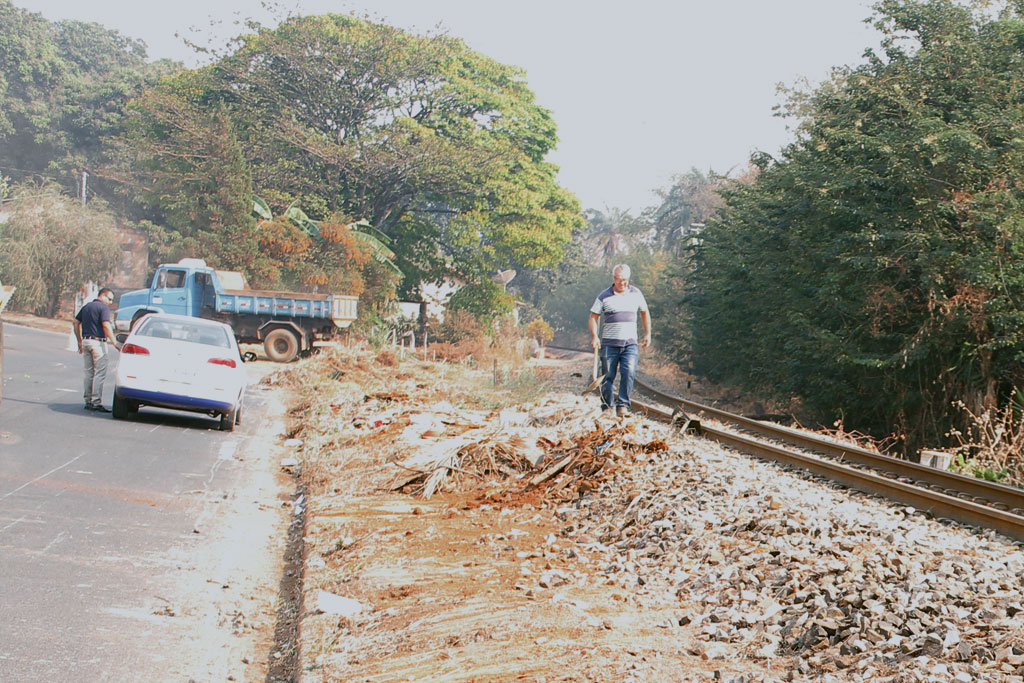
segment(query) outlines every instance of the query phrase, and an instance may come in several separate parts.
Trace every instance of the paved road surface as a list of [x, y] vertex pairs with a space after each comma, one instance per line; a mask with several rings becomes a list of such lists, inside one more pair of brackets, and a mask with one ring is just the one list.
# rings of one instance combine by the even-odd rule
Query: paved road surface
[[[232, 499], [250, 474], [239, 457], [265, 410], [264, 394], [250, 386], [246, 400], [245, 423], [233, 433], [217, 432], [217, 421], [198, 415], [144, 409], [136, 420], [123, 422], [83, 409], [81, 356], [67, 349], [69, 336], [6, 324], [0, 432], [0, 681], [123, 681], [201, 680], [218, 665], [196, 665], [194, 654], [209, 643], [189, 642], [204, 637], [202, 633], [181, 633], [183, 611], [202, 611], [181, 594], [183, 574], [198, 571], [217, 573], [195, 559], [232, 551], [209, 544], [224, 544], [224, 534], [218, 532], [220, 502]], [[104, 405], [111, 406], [112, 372], [105, 390]], [[214, 584], [222, 579], [211, 575], [198, 582]]]

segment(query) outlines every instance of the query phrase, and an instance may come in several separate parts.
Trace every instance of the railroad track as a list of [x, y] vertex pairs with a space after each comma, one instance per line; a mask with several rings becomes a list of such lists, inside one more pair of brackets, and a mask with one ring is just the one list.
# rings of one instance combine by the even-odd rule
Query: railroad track
[[[682, 430], [694, 432], [750, 455], [800, 468], [851, 488], [911, 506], [937, 517], [994, 530], [1020, 542], [1024, 542], [1024, 490], [958, 474], [881, 454], [849, 444], [840, 443], [827, 438], [734, 414], [663, 392], [638, 379], [635, 386], [659, 404], [634, 400], [635, 406], [652, 417], [680, 425]], [[710, 419], [732, 428], [710, 424]], [[580, 353], [589, 353], [578, 349], [560, 349]]]

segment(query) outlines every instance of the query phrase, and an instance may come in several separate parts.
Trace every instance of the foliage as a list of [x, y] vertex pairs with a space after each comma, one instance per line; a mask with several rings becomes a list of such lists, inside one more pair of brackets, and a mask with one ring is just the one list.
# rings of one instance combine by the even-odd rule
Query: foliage
[[389, 302], [394, 301], [396, 287], [402, 275], [393, 262], [394, 254], [388, 246], [389, 239], [363, 221], [351, 221], [339, 215], [323, 220], [313, 220], [293, 201], [281, 215], [275, 217], [269, 205], [259, 197], [253, 197], [253, 212], [262, 219], [255, 225], [262, 253], [267, 258], [272, 276], [267, 278], [268, 284], [291, 283], [301, 288], [319, 287], [361, 297], [361, 310], [374, 311], [379, 318]]
[[952, 429], [949, 435], [955, 448], [956, 458], [954, 464], [956, 471], [992, 481], [1002, 481], [1009, 479], [1008, 483], [1018, 486], [1024, 485], [1024, 393], [1018, 388], [1011, 399], [1001, 407], [986, 409], [977, 414], [961, 401], [954, 406], [965, 414], [966, 430]]
[[485, 328], [469, 311], [455, 309], [448, 311], [442, 320], [432, 319], [429, 324], [429, 332], [431, 341], [456, 345], [471, 339], [482, 339], [485, 334]]
[[584, 214], [587, 221], [584, 238], [585, 250], [588, 255], [588, 264], [610, 268], [619, 261], [619, 254], [630, 253], [640, 246], [651, 226], [644, 218], [634, 216], [627, 211], [617, 208], [610, 208], [603, 212], [595, 209], [588, 209]]
[[[129, 110], [131, 115], [119, 147], [123, 161], [130, 169], [132, 181], [139, 188], [137, 198], [148, 210], [149, 221], [161, 229], [150, 233], [150, 257], [157, 263], [175, 261], [184, 256], [202, 257], [215, 267], [245, 271], [256, 283], [270, 278], [274, 267], [260, 252], [252, 210], [251, 177], [228, 110], [222, 105], [202, 107], [175, 97], [168, 81], [132, 101]], [[188, 80], [187, 71], [176, 80]]]
[[[205, 112], [221, 107], [228, 112], [257, 191], [277, 213], [297, 201], [312, 220], [326, 220], [333, 216], [359, 216], [369, 221], [363, 235], [388, 238], [407, 295], [415, 295], [421, 282], [438, 282], [454, 277], [471, 284], [486, 282], [492, 272], [519, 264], [537, 266], [557, 263], [573, 229], [580, 221], [577, 200], [554, 182], [557, 168], [543, 160], [557, 140], [549, 112], [536, 105], [520, 69], [500, 64], [467, 48], [461, 41], [443, 36], [419, 37], [389, 26], [342, 15], [292, 17], [273, 29], [252, 24], [252, 33], [239, 37], [237, 50], [207, 68], [180, 76], [164, 85], [160, 93], [179, 102], [169, 108], [168, 122], [189, 121], [192, 107]], [[163, 146], [172, 133], [158, 120], [142, 117], [134, 145], [150, 139]]]
[[392, 342], [395, 331], [393, 327], [374, 312], [366, 313], [361, 313], [359, 320], [352, 325], [352, 331], [363, 337], [374, 350], [379, 351]]
[[[948, 468], [948, 470], [954, 473], [973, 477], [995, 483], [1010, 483], [1005, 481], [1009, 474], [1009, 470], [1005, 468], [999, 469], [995, 469], [982, 463], [977, 459], [966, 456], [962, 453], [956, 453]], [[1020, 482], [1015, 485], [1020, 486]]]
[[515, 301], [513, 296], [504, 290], [501, 284], [489, 279], [485, 279], [475, 284], [464, 285], [451, 296], [447, 304], [447, 310], [452, 311], [466, 311], [483, 323], [489, 323], [513, 311]]
[[12, 199], [4, 206], [10, 215], [6, 223], [0, 223], [0, 269], [4, 274], [4, 279], [18, 288], [12, 306], [51, 317], [57, 314], [61, 299], [76, 290], [88, 281], [101, 280], [119, 262], [120, 254], [113, 216], [96, 202], [86, 207], [66, 195], [55, 185], [24, 184], [15, 188]]
[[538, 344], [543, 346], [550, 342], [554, 336], [554, 331], [551, 325], [541, 318], [538, 318], [527, 324], [525, 330], [527, 337], [537, 340]]
[[718, 175], [711, 171], [706, 174], [694, 168], [684, 174], [676, 175], [670, 188], [655, 191], [661, 200], [658, 205], [644, 211], [641, 216], [653, 229], [653, 241], [655, 249], [666, 252], [678, 258], [684, 257], [688, 245], [694, 240], [708, 220], [725, 205], [719, 192], [731, 183], [727, 177]]
[[906, 433], [905, 451], [942, 442], [954, 399], [973, 407], [990, 406], [1024, 377], [1024, 308], [1024, 184], [1024, 112], [1016, 101], [1024, 83], [1024, 22], [1015, 3], [998, 16], [943, 0], [884, 0], [877, 5], [877, 27], [883, 32], [882, 53], [868, 51], [864, 65], [835, 72], [831, 81], [792, 100], [790, 110], [803, 118], [797, 139], [777, 161], [763, 155], [756, 158], [760, 173], [753, 185], [735, 185], [725, 192], [726, 210], [707, 224], [696, 258], [691, 306], [700, 369], [715, 380], [746, 385], [747, 389], [802, 398], [824, 423], [841, 414], [856, 430]]
[[541, 315], [551, 324], [556, 338], [571, 346], [589, 346], [588, 322], [590, 308], [598, 294], [611, 285], [611, 274], [609, 268], [589, 266], [572, 277], [557, 282], [552, 286], [549, 296], [543, 300], [540, 310]]
[[106, 184], [102, 174], [94, 174], [106, 156], [105, 137], [119, 133], [127, 102], [162, 75], [178, 68], [168, 61], [147, 64], [144, 44], [96, 24], [73, 21], [50, 22], [40, 15], [15, 7], [10, 0], [0, 0], [0, 164], [20, 178], [58, 178], [67, 192], [81, 193], [76, 183], [86, 169], [92, 174], [89, 189], [112, 200], [114, 189]]

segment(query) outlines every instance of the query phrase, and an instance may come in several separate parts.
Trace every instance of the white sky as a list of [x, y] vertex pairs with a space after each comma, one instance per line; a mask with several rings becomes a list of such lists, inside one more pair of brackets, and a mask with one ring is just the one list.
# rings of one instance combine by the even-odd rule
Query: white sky
[[[787, 122], [772, 116], [772, 107], [780, 102], [776, 84], [792, 84], [801, 78], [821, 81], [833, 66], [860, 64], [865, 47], [878, 45], [877, 33], [862, 22], [872, 14], [868, 0], [505, 0], [286, 0], [280, 7], [303, 14], [334, 12], [366, 15], [418, 33], [439, 30], [463, 39], [470, 47], [501, 62], [523, 67], [539, 104], [553, 111], [561, 142], [550, 160], [562, 167], [558, 181], [579, 196], [584, 208], [622, 208], [636, 213], [657, 201], [651, 190], [669, 187], [672, 175], [694, 168], [722, 173], [745, 166], [751, 152], [761, 150], [774, 154], [792, 138]], [[175, 0], [149, 3], [136, 0], [14, 0], [15, 4], [53, 19], [74, 19], [96, 22], [147, 43], [149, 58], [173, 58], [195, 66], [196, 57], [175, 34], [219, 36], [221, 41], [240, 32], [235, 22], [250, 16], [271, 24], [271, 15], [255, 0]]]

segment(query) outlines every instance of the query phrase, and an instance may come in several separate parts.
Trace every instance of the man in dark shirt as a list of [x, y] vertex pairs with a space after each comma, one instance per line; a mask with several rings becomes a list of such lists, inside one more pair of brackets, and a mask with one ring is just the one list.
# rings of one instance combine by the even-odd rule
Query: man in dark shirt
[[105, 408], [101, 402], [102, 392], [107, 369], [108, 355], [107, 342], [112, 343], [117, 350], [121, 348], [114, 336], [110, 308], [114, 298], [113, 293], [108, 287], [100, 290], [95, 300], [83, 306], [75, 316], [74, 331], [78, 344], [78, 352], [83, 355], [85, 372], [84, 385], [85, 410], [89, 410], [109, 413], [110, 409]]

